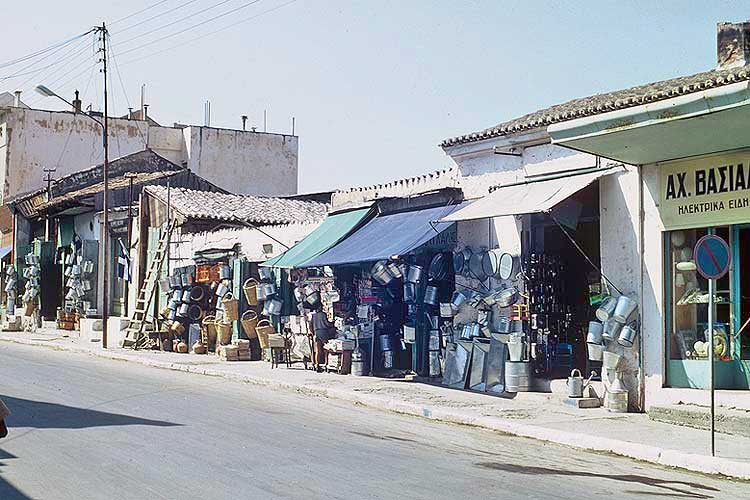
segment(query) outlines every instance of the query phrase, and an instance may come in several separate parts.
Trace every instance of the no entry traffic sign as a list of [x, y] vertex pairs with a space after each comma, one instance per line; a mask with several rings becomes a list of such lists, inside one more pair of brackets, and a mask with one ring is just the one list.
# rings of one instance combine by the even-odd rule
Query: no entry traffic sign
[[725, 240], [718, 236], [714, 235], [706, 235], [698, 240], [695, 246], [694, 255], [697, 270], [705, 279], [718, 279], [724, 276], [728, 272], [731, 262], [731, 254], [730, 249]]

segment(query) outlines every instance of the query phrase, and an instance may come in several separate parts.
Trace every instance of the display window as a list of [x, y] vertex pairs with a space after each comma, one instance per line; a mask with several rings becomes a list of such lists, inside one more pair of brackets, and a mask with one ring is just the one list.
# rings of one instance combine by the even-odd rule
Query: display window
[[665, 281], [667, 349], [667, 384], [672, 387], [693, 388], [709, 388], [709, 369], [708, 316], [709, 308], [708, 281], [697, 272], [693, 252], [696, 242], [706, 234], [716, 234], [729, 243], [732, 253], [732, 264], [728, 273], [716, 282], [714, 326], [715, 386], [721, 389], [747, 389], [750, 385], [750, 226], [733, 225], [722, 227], [678, 230], [665, 233]]

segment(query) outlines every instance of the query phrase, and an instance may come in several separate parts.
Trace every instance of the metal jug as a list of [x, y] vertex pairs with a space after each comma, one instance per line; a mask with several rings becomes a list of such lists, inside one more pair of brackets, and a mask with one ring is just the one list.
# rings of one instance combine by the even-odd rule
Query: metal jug
[[588, 386], [591, 380], [597, 373], [592, 371], [590, 377], [585, 382], [579, 369], [573, 369], [567, 381], [568, 393], [569, 397], [574, 398], [582, 398], [584, 389]]

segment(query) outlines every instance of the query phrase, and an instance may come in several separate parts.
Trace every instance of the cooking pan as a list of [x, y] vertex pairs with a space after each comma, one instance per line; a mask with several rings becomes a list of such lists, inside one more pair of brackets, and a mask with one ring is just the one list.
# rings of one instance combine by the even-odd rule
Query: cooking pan
[[466, 247], [459, 252], [454, 253], [453, 257], [454, 271], [457, 274], [464, 274], [467, 272], [469, 261], [473, 252], [470, 247]]

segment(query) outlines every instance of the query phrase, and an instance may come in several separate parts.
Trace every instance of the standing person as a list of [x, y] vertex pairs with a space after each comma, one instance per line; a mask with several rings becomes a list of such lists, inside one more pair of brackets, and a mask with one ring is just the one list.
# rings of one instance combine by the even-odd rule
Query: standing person
[[326, 363], [326, 353], [323, 347], [325, 342], [335, 337], [336, 332], [335, 327], [328, 319], [326, 315], [319, 306], [312, 314], [311, 321], [315, 344], [314, 346], [315, 354], [316, 371], [321, 372]]
[[5, 418], [10, 415], [10, 412], [5, 404], [0, 399], [0, 438], [6, 437], [8, 433], [7, 427], [5, 423]]

